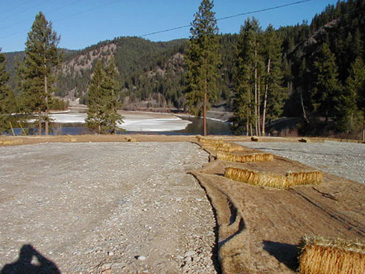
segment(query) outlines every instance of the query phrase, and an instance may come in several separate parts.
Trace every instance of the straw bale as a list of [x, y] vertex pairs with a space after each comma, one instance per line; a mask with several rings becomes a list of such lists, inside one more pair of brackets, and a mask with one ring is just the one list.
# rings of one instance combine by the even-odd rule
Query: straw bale
[[236, 144], [228, 143], [203, 143], [202, 146], [207, 149], [216, 151], [229, 152], [240, 151], [244, 151], [244, 147], [241, 146]]
[[218, 151], [217, 154], [217, 158], [223, 160], [227, 161], [243, 163], [248, 162], [253, 162], [272, 161], [273, 159], [273, 155], [269, 153], [260, 153], [240, 154], [235, 154]]
[[302, 251], [299, 260], [300, 265], [299, 268], [300, 273], [304, 274], [321, 273], [329, 273], [333, 274], [348, 273], [365, 273], [365, 244], [358, 241], [346, 241], [342, 239], [326, 239], [319, 237], [304, 237], [301, 242]]
[[299, 139], [299, 142], [308, 143], [312, 142], [309, 140], [311, 139], [306, 138], [303, 138]]
[[70, 142], [77, 142], [77, 138], [70, 135], [66, 135], [67, 140]]
[[7, 145], [16, 145], [23, 144], [23, 140], [18, 139], [16, 140], [8, 140], [0, 141], [0, 144]]
[[322, 179], [322, 173], [319, 171], [310, 171], [290, 172], [284, 175], [271, 173], [265, 173], [251, 170], [247, 169], [244, 169], [229, 167], [225, 169], [225, 177], [237, 181], [259, 186], [283, 189], [286, 189], [296, 185], [315, 184], [321, 183]]
[[125, 140], [128, 142], [136, 142], [136, 139], [131, 137], [125, 137]]
[[301, 171], [297, 172], [288, 172], [286, 175], [287, 179], [294, 185], [315, 184], [313, 185], [319, 184], [321, 183], [323, 178], [322, 173], [321, 171]]

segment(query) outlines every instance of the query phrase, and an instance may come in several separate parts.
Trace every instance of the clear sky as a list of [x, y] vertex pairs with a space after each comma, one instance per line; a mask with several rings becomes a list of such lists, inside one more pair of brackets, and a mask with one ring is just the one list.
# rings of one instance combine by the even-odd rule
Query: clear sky
[[[20, 51], [24, 50], [27, 34], [30, 30], [35, 17], [41, 10], [49, 21], [53, 22], [53, 28], [61, 37], [60, 47], [70, 49], [81, 49], [105, 40], [110, 40], [116, 37], [125, 36], [140, 36], [153, 41], [167, 41], [180, 38], [189, 38], [189, 27], [182, 27], [190, 25], [202, 0], [0, 0], [1, 7], [0, 12], [0, 47], [3, 52]], [[304, 0], [214, 0], [214, 9], [220, 33], [238, 33], [242, 24], [247, 17], [256, 17], [264, 29], [270, 23], [276, 28], [281, 26], [294, 25], [305, 20], [311, 21], [315, 14], [322, 12], [328, 4], [335, 4], [338, 0], [305, 0], [301, 3], [274, 9], [270, 8], [296, 3]], [[151, 35], [143, 36], [150, 33], [168, 30], [174, 28], [178, 29]], [[248, 14], [265, 8], [270, 10]], [[233, 16], [246, 13], [239, 16], [220, 20], [221, 18]]]

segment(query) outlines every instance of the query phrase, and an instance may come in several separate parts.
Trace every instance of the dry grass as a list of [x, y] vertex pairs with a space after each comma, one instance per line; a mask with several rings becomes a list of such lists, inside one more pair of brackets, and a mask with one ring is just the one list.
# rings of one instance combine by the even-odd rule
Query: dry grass
[[302, 248], [302, 252], [300, 258], [300, 265], [299, 269], [301, 274], [327, 273], [336, 274], [365, 273], [365, 244], [360, 242], [346, 241], [339, 239], [334, 240], [317, 237], [304, 237], [301, 242]]
[[265, 187], [275, 188], [282, 189], [287, 189], [291, 187], [296, 185], [319, 184], [322, 182], [322, 172], [318, 171], [311, 171], [289, 172], [284, 175], [279, 174], [267, 173], [260, 172], [251, 170], [229, 167], [225, 169], [225, 177], [233, 180], [250, 184]]
[[255, 153], [239, 154], [225, 153], [227, 152], [218, 151], [217, 154], [217, 158], [221, 160], [235, 162], [242, 163], [251, 162], [255, 162], [272, 161], [274, 157], [273, 156], [272, 154], [266, 153]]

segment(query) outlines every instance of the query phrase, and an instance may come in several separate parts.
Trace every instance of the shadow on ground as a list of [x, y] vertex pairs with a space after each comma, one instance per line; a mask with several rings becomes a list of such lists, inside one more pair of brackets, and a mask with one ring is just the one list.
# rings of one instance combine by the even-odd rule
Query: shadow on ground
[[6, 264], [0, 272], [2, 274], [15, 274], [22, 273], [33, 274], [40, 273], [55, 274], [59, 274], [62, 272], [58, 268], [56, 264], [51, 261], [38, 252], [32, 245], [28, 244], [27, 245], [23, 245], [19, 252], [19, 256], [18, 260], [10, 264]]

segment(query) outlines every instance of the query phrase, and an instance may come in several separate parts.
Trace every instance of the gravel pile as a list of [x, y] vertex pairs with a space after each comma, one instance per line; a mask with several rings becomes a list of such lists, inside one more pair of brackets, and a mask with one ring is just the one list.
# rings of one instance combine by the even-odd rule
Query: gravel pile
[[186, 172], [199, 168], [207, 162], [209, 156], [195, 145], [187, 143], [50, 143], [0, 148], [0, 270], [7, 264], [12, 267], [18, 263], [21, 247], [29, 244], [48, 261], [54, 263], [62, 273], [130, 273], [212, 273], [216, 272], [211, 254], [215, 243], [215, 219], [209, 202], [204, 191], [193, 177]]
[[332, 174], [355, 181], [365, 184], [365, 145], [357, 143], [347, 143], [327, 141], [323, 143], [291, 143], [269, 142], [242, 142], [241, 145], [252, 148], [258, 149], [301, 162], [305, 164], [316, 168], [328, 173]]

